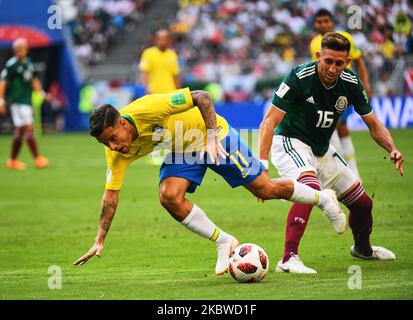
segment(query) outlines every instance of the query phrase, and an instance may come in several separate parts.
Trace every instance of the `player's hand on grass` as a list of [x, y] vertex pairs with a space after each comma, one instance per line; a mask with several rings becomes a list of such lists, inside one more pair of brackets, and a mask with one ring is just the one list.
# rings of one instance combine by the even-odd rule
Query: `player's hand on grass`
[[103, 250], [103, 241], [99, 240], [97, 240], [87, 253], [81, 257], [72, 264], [77, 265], [82, 265], [86, 263], [90, 258], [96, 255], [96, 256], [100, 257]]
[[399, 171], [400, 175], [403, 176], [403, 166], [404, 158], [400, 151], [396, 149], [392, 151], [391, 150], [390, 157], [391, 161], [395, 164], [396, 170]]
[[[268, 169], [264, 169], [261, 174], [267, 178], [270, 179], [269, 175], [269, 171]], [[256, 197], [257, 201], [257, 202], [264, 203], [264, 200], [258, 197]]]
[[206, 146], [204, 146], [200, 153], [200, 159], [203, 159], [206, 151], [211, 162], [217, 164], [215, 165], [220, 165], [219, 158], [220, 157], [224, 158], [224, 159], [230, 155], [228, 154], [219, 140], [218, 134], [216, 130], [208, 130], [207, 137], [207, 142]]

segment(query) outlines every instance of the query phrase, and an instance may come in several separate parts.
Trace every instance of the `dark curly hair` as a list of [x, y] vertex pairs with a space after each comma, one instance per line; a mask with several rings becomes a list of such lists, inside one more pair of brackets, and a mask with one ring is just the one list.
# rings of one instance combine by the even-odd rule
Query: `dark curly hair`
[[105, 104], [93, 110], [90, 116], [89, 122], [89, 126], [90, 130], [89, 134], [94, 137], [98, 138], [106, 128], [114, 125], [120, 116], [119, 112], [110, 104]]

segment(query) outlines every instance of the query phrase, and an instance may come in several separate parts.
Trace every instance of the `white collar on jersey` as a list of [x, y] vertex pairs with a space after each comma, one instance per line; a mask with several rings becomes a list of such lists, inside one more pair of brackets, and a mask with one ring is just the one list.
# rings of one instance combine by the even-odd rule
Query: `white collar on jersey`
[[319, 76], [319, 79], [322, 84], [326, 89], [326, 90], [330, 90], [336, 86], [338, 82], [338, 76], [335, 82], [332, 86], [328, 87], [326, 86], [320, 78]]

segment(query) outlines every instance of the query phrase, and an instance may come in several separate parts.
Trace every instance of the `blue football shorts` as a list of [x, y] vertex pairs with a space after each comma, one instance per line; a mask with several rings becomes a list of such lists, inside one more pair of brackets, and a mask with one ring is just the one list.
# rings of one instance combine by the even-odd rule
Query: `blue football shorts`
[[230, 126], [228, 135], [220, 141], [230, 156], [224, 159], [220, 157], [220, 165], [209, 162], [207, 154], [200, 160], [200, 152], [184, 153], [170, 153], [165, 156], [164, 161], [160, 169], [159, 184], [165, 179], [171, 177], [178, 177], [188, 179], [191, 183], [186, 192], [193, 193], [201, 183], [208, 167], [224, 178], [227, 183], [233, 188], [250, 183], [258, 177], [264, 168], [260, 161], [254, 156], [246, 143], [241, 138], [237, 130]]

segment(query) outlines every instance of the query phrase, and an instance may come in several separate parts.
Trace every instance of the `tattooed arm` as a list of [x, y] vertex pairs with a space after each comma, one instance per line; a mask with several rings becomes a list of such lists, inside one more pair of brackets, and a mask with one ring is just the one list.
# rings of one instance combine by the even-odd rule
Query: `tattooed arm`
[[102, 201], [101, 212], [97, 235], [96, 240], [104, 241], [108, 231], [110, 227], [115, 214], [118, 202], [119, 196], [119, 190], [105, 190], [105, 192]]
[[191, 95], [194, 105], [198, 107], [205, 122], [207, 130], [216, 130], [217, 126], [216, 115], [213, 102], [211, 96], [207, 91], [201, 90], [197, 90], [195, 91], [191, 91]]
[[224, 158], [228, 155], [222, 145], [219, 141], [217, 127], [217, 120], [214, 106], [213, 101], [209, 93], [200, 89], [195, 91], [191, 91], [191, 95], [194, 105], [198, 107], [205, 123], [207, 131], [207, 144], [204, 149], [201, 153], [201, 159], [206, 151], [208, 153], [210, 161], [218, 165], [220, 164], [219, 162], [218, 155]]
[[91, 257], [95, 255], [100, 257], [103, 250], [103, 244], [110, 227], [115, 214], [118, 202], [119, 196], [119, 190], [105, 190], [102, 201], [100, 218], [97, 235], [95, 239], [95, 242], [91, 249], [84, 255], [73, 263], [75, 265], [82, 265], [88, 261]]

